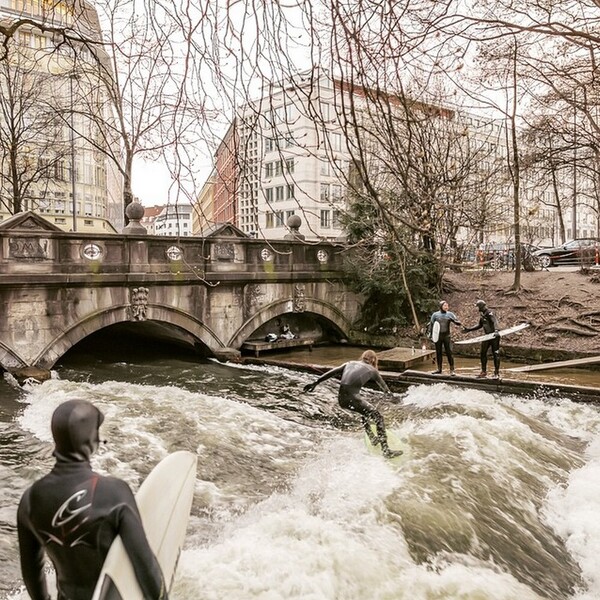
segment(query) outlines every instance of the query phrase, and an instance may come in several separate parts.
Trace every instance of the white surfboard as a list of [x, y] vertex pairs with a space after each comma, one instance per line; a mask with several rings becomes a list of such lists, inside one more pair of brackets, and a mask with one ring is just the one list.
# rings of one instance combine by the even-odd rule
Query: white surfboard
[[440, 324], [439, 321], [435, 321], [432, 328], [431, 340], [435, 343], [438, 341], [439, 337], [440, 328]]
[[[470, 344], [477, 343], [492, 339], [495, 337], [495, 333], [490, 333], [473, 338], [457, 341], [453, 343], [458, 344]], [[524, 323], [499, 331], [501, 337], [517, 332], [529, 327], [529, 323]]]
[[[159, 562], [168, 588], [172, 585], [179, 556], [184, 540], [193, 498], [196, 475], [197, 456], [188, 451], [180, 451], [169, 455], [155, 467], [142, 484], [136, 496], [136, 500], [149, 543]], [[140, 589], [132, 566], [120, 537], [116, 537], [107, 555], [92, 600], [143, 600], [143, 595]]]

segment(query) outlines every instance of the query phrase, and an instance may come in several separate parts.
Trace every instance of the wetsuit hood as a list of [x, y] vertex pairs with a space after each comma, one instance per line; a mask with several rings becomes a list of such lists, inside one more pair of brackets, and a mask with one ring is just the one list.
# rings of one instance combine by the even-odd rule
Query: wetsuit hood
[[477, 300], [477, 301], [475, 304], [480, 312], [484, 312], [486, 310], [487, 306], [486, 307], [486, 302], [482, 300]]
[[51, 429], [55, 444], [54, 456], [60, 461], [89, 461], [91, 456], [97, 449], [99, 442], [99, 428], [105, 418], [102, 412], [89, 402], [84, 400], [71, 400], [62, 404], [54, 411], [51, 422]]

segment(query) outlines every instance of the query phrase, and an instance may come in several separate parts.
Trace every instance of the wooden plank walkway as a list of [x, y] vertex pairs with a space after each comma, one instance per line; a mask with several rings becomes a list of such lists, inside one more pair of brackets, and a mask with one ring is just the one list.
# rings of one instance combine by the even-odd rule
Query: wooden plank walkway
[[391, 349], [386, 350], [377, 353], [378, 360], [380, 369], [397, 370], [404, 370], [429, 361], [430, 363], [435, 357], [435, 352], [427, 349], [415, 348], [396, 347]]
[[242, 349], [254, 352], [255, 356], [258, 357], [261, 352], [307, 346], [311, 350], [315, 343], [315, 340], [311, 338], [298, 338], [290, 339], [278, 338], [275, 342], [257, 341], [248, 341], [242, 344]]

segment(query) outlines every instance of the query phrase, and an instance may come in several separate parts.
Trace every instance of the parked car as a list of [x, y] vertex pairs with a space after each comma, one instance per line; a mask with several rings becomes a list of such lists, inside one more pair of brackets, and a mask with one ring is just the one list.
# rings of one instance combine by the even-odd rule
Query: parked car
[[598, 260], [598, 253], [600, 249], [600, 239], [594, 238], [583, 238], [570, 241], [557, 247], [540, 249], [533, 253], [539, 260], [543, 268], [546, 268], [560, 264], [571, 265], [584, 265], [595, 264]]

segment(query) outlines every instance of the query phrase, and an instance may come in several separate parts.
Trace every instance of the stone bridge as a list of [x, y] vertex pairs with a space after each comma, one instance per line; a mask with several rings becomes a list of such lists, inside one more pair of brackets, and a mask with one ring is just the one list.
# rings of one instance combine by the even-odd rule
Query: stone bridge
[[247, 339], [261, 339], [274, 328], [277, 319], [281, 319], [303, 336], [331, 340], [350, 339], [352, 325], [360, 311], [359, 298], [345, 286], [343, 272], [344, 248], [338, 245], [287, 240], [250, 240], [233, 226], [223, 226], [213, 238], [187, 238], [108, 234], [104, 235], [63, 232], [35, 213], [20, 213], [0, 225], [0, 369], [11, 371], [32, 367], [51, 369], [66, 352], [86, 337], [105, 328], [118, 325], [126, 332], [156, 339], [168, 339], [192, 346], [210, 356], [237, 351]]

